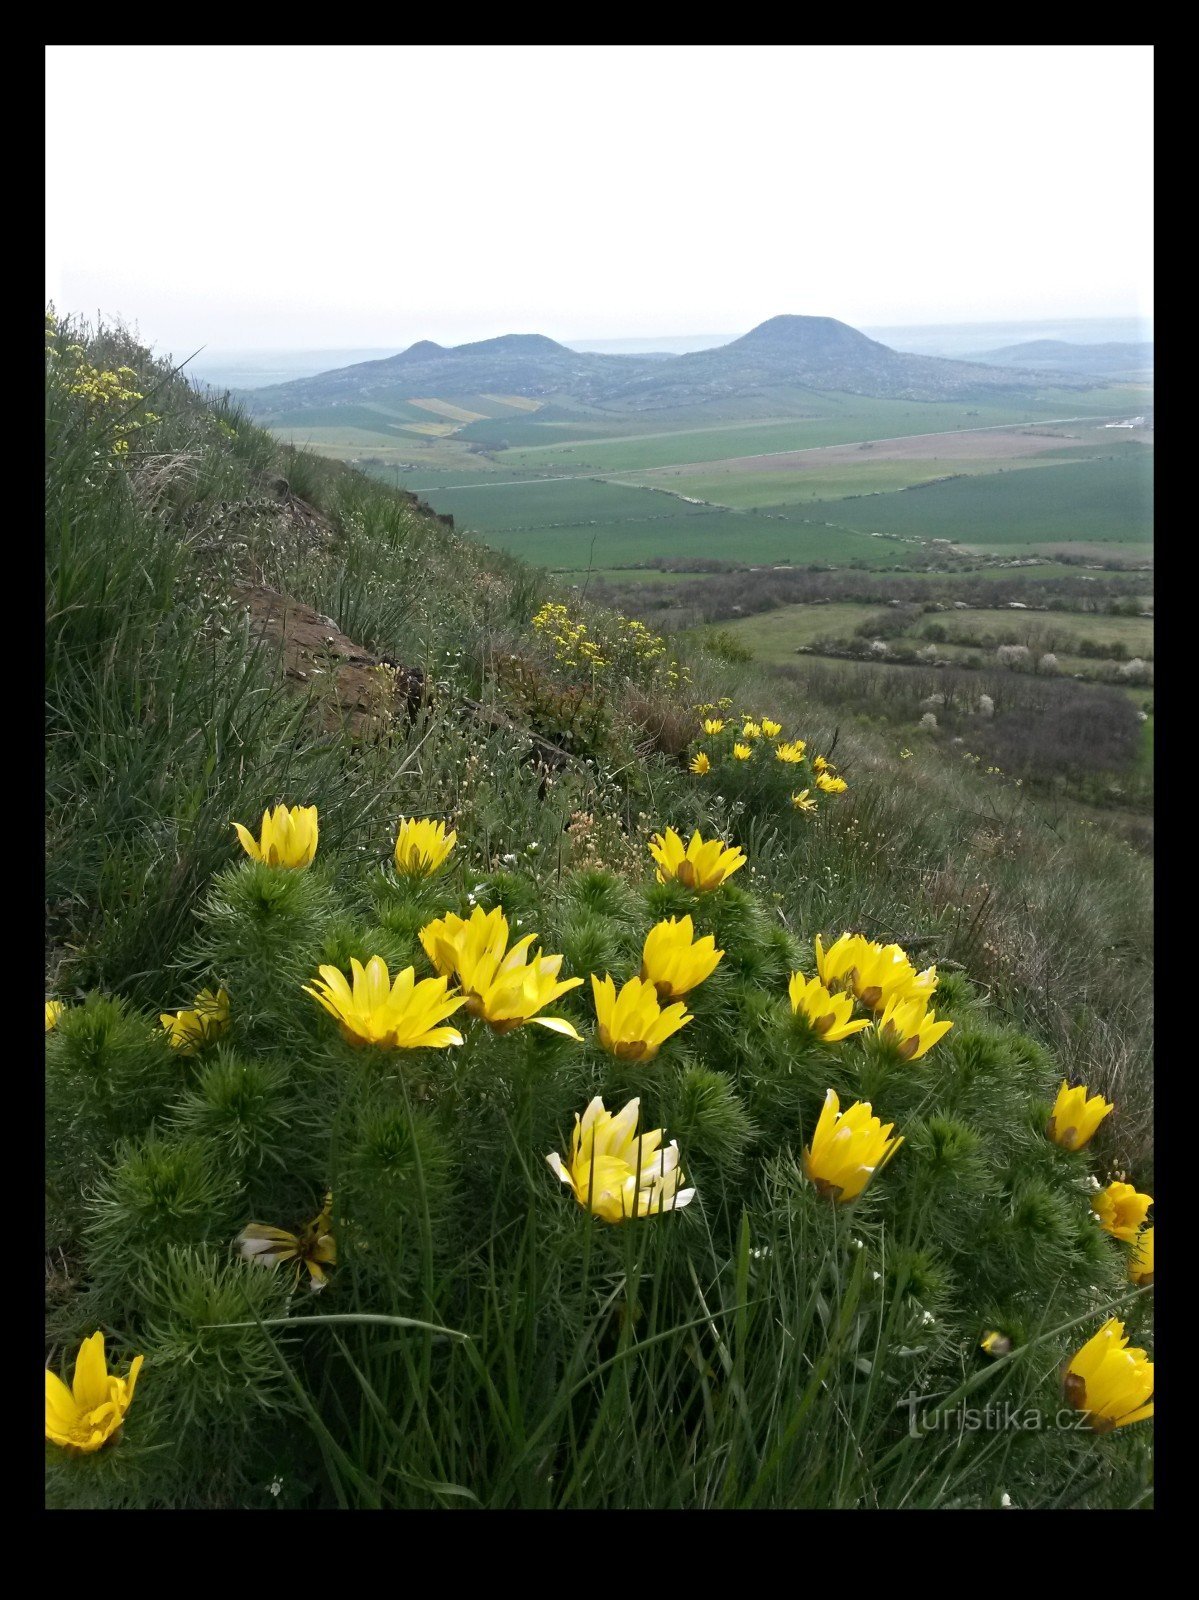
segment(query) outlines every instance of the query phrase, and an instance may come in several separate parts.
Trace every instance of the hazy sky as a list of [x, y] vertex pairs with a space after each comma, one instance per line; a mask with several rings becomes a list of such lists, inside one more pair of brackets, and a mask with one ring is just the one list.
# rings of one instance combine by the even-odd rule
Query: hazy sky
[[859, 325], [1151, 314], [1152, 47], [1124, 46], [598, 47], [52, 46], [47, 53], [47, 295], [63, 310], [120, 315], [160, 349], [182, 355], [196, 348], [392, 346], [427, 336], [448, 344], [515, 330], [569, 338], [743, 330], [776, 313], [828, 314]]

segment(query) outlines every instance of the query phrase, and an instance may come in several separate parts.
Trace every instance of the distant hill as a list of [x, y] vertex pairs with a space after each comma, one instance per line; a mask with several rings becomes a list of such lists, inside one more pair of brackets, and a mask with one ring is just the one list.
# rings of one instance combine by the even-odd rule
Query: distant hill
[[1154, 347], [1153, 342], [1081, 344], [1046, 339], [1017, 344], [978, 354], [973, 359], [984, 364], [1019, 368], [1036, 372], [1050, 371], [1104, 378], [1114, 378], [1150, 375], [1154, 366]]
[[[1045, 384], [1041, 375], [1007, 362], [974, 363], [900, 353], [833, 318], [785, 315], [772, 318], [724, 346], [678, 355], [618, 355], [574, 351], [540, 334], [512, 334], [450, 348], [425, 340], [394, 356], [256, 390], [243, 395], [254, 414], [269, 422], [272, 416], [358, 403], [388, 403], [435, 397], [445, 400], [488, 393], [514, 395], [564, 406], [620, 413], [688, 407], [739, 397], [807, 389], [916, 400], [966, 399], [995, 391], [1031, 393]], [[1073, 386], [1087, 386], [1081, 376]]]

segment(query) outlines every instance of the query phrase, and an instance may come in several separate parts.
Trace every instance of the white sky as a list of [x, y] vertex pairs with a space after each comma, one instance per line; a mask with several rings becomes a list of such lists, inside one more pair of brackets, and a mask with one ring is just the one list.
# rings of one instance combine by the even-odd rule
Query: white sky
[[369, 47], [53, 46], [47, 52], [47, 294], [61, 310], [122, 316], [160, 349], [401, 347], [423, 336], [450, 343], [507, 332], [542, 332], [561, 339], [742, 331], [776, 313], [832, 315], [857, 326], [1151, 314], [1152, 47], [1122, 46]]

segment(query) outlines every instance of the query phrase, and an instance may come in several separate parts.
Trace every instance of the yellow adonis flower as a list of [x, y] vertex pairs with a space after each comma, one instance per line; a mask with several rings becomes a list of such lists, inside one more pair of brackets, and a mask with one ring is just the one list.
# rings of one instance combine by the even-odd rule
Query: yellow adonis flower
[[274, 1267], [284, 1262], [295, 1262], [295, 1287], [304, 1269], [308, 1271], [310, 1288], [315, 1292], [323, 1289], [327, 1282], [325, 1267], [337, 1264], [336, 1244], [332, 1229], [332, 1193], [327, 1191], [320, 1213], [297, 1234], [263, 1224], [249, 1223], [233, 1242], [244, 1260], [260, 1266]]
[[725, 724], [724, 719], [716, 718], [708, 718], [704, 720], [702, 725], [704, 733], [711, 736], [719, 735], [724, 730]]
[[196, 996], [193, 1009], [160, 1014], [160, 1025], [167, 1035], [170, 1046], [182, 1054], [193, 1054], [225, 1033], [229, 1026], [231, 1012], [230, 997], [222, 986], [215, 993], [206, 987]]
[[56, 1028], [60, 1017], [66, 1008], [63, 1002], [48, 999], [45, 1003], [45, 1032], [49, 1032]]
[[[782, 725], [770, 719], [763, 717], [760, 724], [762, 733], [769, 739], [776, 739], [782, 732]], [[797, 741], [802, 747], [803, 741]]]
[[444, 976], [417, 982], [411, 966], [398, 973], [393, 985], [386, 962], [376, 954], [364, 966], [355, 958], [351, 958], [352, 988], [343, 973], [331, 965], [322, 965], [312, 986], [302, 986], [339, 1023], [342, 1035], [354, 1047], [373, 1046], [387, 1049], [442, 1048], [463, 1043], [459, 1030], [439, 1024], [465, 1004], [465, 997], [447, 993], [449, 979]]
[[835, 773], [836, 767], [823, 756], [816, 756], [812, 762], [813, 769], [818, 773]]
[[412, 876], [430, 876], [442, 866], [456, 844], [456, 832], [447, 832], [444, 822], [402, 818], [399, 824], [394, 854], [397, 871]]
[[847, 1203], [860, 1195], [873, 1174], [887, 1164], [903, 1141], [902, 1137], [890, 1138], [894, 1124], [883, 1125], [873, 1114], [870, 1103], [857, 1102], [841, 1114], [837, 1094], [829, 1088], [810, 1146], [803, 1151], [803, 1172], [821, 1194], [839, 1203]]
[[600, 1042], [603, 1048], [620, 1059], [648, 1062], [654, 1059], [664, 1041], [693, 1019], [682, 1001], [662, 1008], [654, 983], [637, 978], [630, 978], [617, 993], [614, 981], [607, 975], [602, 981], [593, 973], [591, 979]]
[[927, 1002], [923, 997], [901, 998], [895, 997], [888, 1002], [876, 1023], [876, 1028], [879, 1038], [892, 1043], [903, 1060], [919, 1060], [953, 1027], [952, 1021], [937, 1021], [936, 1014], [927, 1010]]
[[937, 987], [937, 975], [935, 965], [918, 974], [900, 946], [895, 944], [885, 946], [856, 934], [843, 934], [825, 953], [819, 935], [816, 940], [817, 968], [826, 987], [837, 985], [851, 989], [863, 1004], [876, 1013], [882, 1011], [892, 999], [928, 999]]
[[659, 882], [675, 880], [686, 887], [704, 891], [714, 890], [746, 863], [747, 858], [739, 848], [727, 846], [719, 839], [704, 841], [697, 830], [685, 848], [680, 837], [672, 828], [667, 828], [664, 834], [652, 836], [648, 847], [658, 867], [657, 877]]
[[803, 814], [814, 814], [820, 809], [815, 799], [811, 797], [810, 790], [804, 789], [796, 793], [793, 793], [790, 798], [792, 807]]
[[845, 792], [849, 786], [843, 778], [831, 775], [828, 771], [818, 771], [815, 781], [818, 788], [824, 792], [832, 794]]
[[775, 756], [779, 761], [789, 764], [798, 764], [804, 760], [806, 746], [804, 740], [796, 740], [788, 742], [780, 742], [775, 747]]
[[714, 937], [709, 935], [695, 941], [692, 918], [688, 915], [679, 920], [674, 918], [658, 922], [649, 932], [644, 943], [640, 979], [653, 985], [661, 1002], [680, 999], [710, 976], [723, 957], [724, 951], [716, 949]]
[[1088, 1426], [1094, 1431], [1104, 1433], [1153, 1416], [1154, 1368], [1143, 1349], [1129, 1349], [1123, 1323], [1111, 1317], [1071, 1359], [1064, 1374], [1063, 1389], [1066, 1400], [1076, 1410], [1087, 1413]]
[[995, 1330], [990, 1330], [985, 1332], [980, 1342], [980, 1348], [988, 1355], [996, 1359], [1009, 1354], [1012, 1348], [1012, 1341], [1009, 1336]]
[[738, 760], [749, 760], [752, 755], [752, 746], [739, 742], [734, 744], [732, 752], [734, 757]]
[[529, 1022], [580, 1041], [581, 1037], [572, 1024], [563, 1018], [536, 1014], [564, 994], [582, 985], [582, 978], [558, 979], [564, 956], [528, 953], [538, 934], [529, 934], [508, 949], [509, 926], [500, 906], [488, 912], [477, 906], [468, 920], [449, 913], [420, 930], [420, 941], [436, 970], [443, 975], [457, 974], [468, 1014], [481, 1018], [501, 1035]]
[[751, 719], [744, 720], [741, 732], [743, 738], [752, 740], [760, 738], [763, 732], [762, 726], [757, 722]]
[[710, 771], [711, 763], [706, 752], [700, 751], [694, 757], [689, 765], [689, 770], [695, 775], [705, 775]]
[[45, 1374], [45, 1437], [72, 1454], [88, 1454], [100, 1449], [120, 1431], [132, 1399], [144, 1358], [141, 1354], [134, 1357], [126, 1379], [110, 1374], [107, 1369], [104, 1334], [98, 1331], [81, 1343], [76, 1360], [71, 1388], [47, 1368]]
[[830, 994], [817, 976], [809, 979], [801, 972], [795, 972], [790, 976], [789, 993], [793, 1013], [804, 1017], [817, 1035], [826, 1042], [837, 1042], [870, 1026], [869, 1019], [852, 1020], [853, 1003], [851, 997], [846, 993]]
[[1133, 1241], [1144, 1223], [1154, 1200], [1147, 1194], [1137, 1192], [1134, 1186], [1123, 1182], [1113, 1181], [1093, 1196], [1091, 1204], [1103, 1229], [1116, 1238], [1128, 1242]]
[[272, 867], [295, 869], [307, 868], [314, 858], [318, 843], [318, 815], [316, 806], [289, 808], [279, 804], [273, 811], [264, 811], [258, 842], [241, 823], [233, 823], [243, 850], [254, 860]]
[[1129, 1275], [1134, 1284], [1140, 1287], [1152, 1287], [1154, 1280], [1154, 1228], [1150, 1226], [1142, 1231], [1136, 1238], [1136, 1249], [1129, 1262]]
[[545, 1160], [560, 1181], [572, 1190], [579, 1204], [605, 1221], [617, 1223], [627, 1219], [656, 1215], [687, 1206], [697, 1191], [680, 1187], [685, 1180], [675, 1140], [663, 1149], [661, 1128], [636, 1137], [640, 1100], [634, 1097], [618, 1114], [607, 1113], [599, 1096], [590, 1102], [581, 1118], [576, 1114], [569, 1158], [565, 1160], [557, 1153], [548, 1154]]
[[1051, 1140], [1069, 1151], [1083, 1148], [1094, 1135], [1100, 1123], [1115, 1108], [1098, 1094], [1088, 1097], [1086, 1086], [1068, 1087], [1067, 1080], [1062, 1080], [1046, 1131]]

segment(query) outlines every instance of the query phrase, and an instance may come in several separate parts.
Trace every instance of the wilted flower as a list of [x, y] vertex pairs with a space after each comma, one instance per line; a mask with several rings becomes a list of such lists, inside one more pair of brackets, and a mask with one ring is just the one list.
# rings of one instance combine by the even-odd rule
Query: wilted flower
[[831, 775], [828, 771], [818, 771], [815, 781], [818, 788], [827, 793], [841, 793], [847, 791], [848, 785], [843, 778]]
[[695, 755], [690, 763], [689, 770], [695, 775], [704, 775], [708, 773], [712, 764], [706, 752], [700, 751]]
[[1136, 1237], [1136, 1247], [1129, 1263], [1129, 1274], [1134, 1284], [1141, 1287], [1151, 1287], [1154, 1281], [1154, 1226], [1148, 1226]]
[[739, 742], [734, 744], [732, 753], [737, 760], [749, 760], [752, 755], [752, 746]]
[[443, 975], [458, 974], [468, 1013], [486, 1021], [496, 1032], [506, 1033], [529, 1021], [577, 1040], [581, 1037], [572, 1024], [563, 1018], [537, 1015], [545, 1006], [582, 984], [582, 978], [557, 979], [564, 956], [527, 955], [538, 934], [530, 933], [508, 949], [508, 923], [499, 906], [488, 913], [476, 906], [468, 920], [451, 913], [420, 930], [421, 943], [437, 971]]
[[839, 1203], [847, 1203], [860, 1195], [874, 1172], [885, 1166], [903, 1141], [902, 1136], [890, 1139], [894, 1124], [883, 1125], [873, 1114], [870, 1103], [857, 1102], [841, 1114], [837, 1094], [829, 1088], [810, 1146], [803, 1151], [803, 1168], [805, 1175], [821, 1193]]
[[804, 814], [812, 814], [817, 812], [819, 808], [815, 799], [811, 797], [809, 789], [804, 789], [791, 795], [791, 804], [795, 809]]
[[395, 847], [395, 863], [398, 871], [411, 876], [430, 876], [442, 866], [456, 843], [456, 832], [447, 832], [444, 822], [411, 818], [400, 820]]
[[608, 975], [602, 980], [592, 973], [591, 978], [600, 1042], [603, 1048], [619, 1058], [647, 1062], [655, 1058], [664, 1041], [692, 1020], [682, 1001], [662, 1008], [654, 983], [637, 978], [630, 978], [617, 993], [614, 981]]
[[673, 879], [686, 887], [704, 891], [715, 889], [747, 862], [747, 858], [739, 848], [726, 846], [720, 839], [704, 841], [696, 830], [685, 849], [679, 835], [671, 828], [667, 828], [664, 834], [652, 836], [648, 847], [658, 867], [657, 878], [660, 883]]
[[295, 1262], [295, 1285], [306, 1268], [309, 1275], [310, 1287], [314, 1292], [323, 1289], [326, 1282], [325, 1267], [337, 1264], [336, 1244], [332, 1231], [332, 1192], [326, 1193], [321, 1212], [297, 1234], [258, 1223], [249, 1223], [233, 1242], [244, 1260], [261, 1266], [274, 1267], [283, 1262]]
[[1070, 1360], [1063, 1381], [1064, 1397], [1073, 1408], [1087, 1413], [1088, 1424], [1095, 1432], [1107, 1432], [1153, 1416], [1153, 1367], [1144, 1350], [1127, 1348], [1128, 1340], [1120, 1320], [1111, 1317]]
[[231, 1014], [230, 997], [222, 986], [215, 993], [206, 987], [196, 996], [193, 1009], [160, 1014], [160, 1025], [167, 1034], [171, 1047], [183, 1054], [193, 1054], [227, 1031]]
[[679, 920], [673, 918], [659, 922], [649, 931], [644, 944], [640, 978], [654, 985], [661, 1002], [679, 999], [708, 978], [722, 959], [724, 952], [716, 949], [714, 937], [709, 935], [693, 942], [694, 932], [692, 918], [688, 915]]
[[333, 966], [322, 965], [312, 987], [302, 987], [339, 1022], [343, 1038], [356, 1047], [368, 1045], [389, 1049], [442, 1048], [463, 1043], [461, 1034], [455, 1028], [438, 1025], [465, 1004], [465, 996], [448, 993], [448, 977], [416, 981], [413, 966], [398, 973], [393, 986], [386, 962], [376, 954], [364, 966], [355, 958], [351, 958], [352, 990], [343, 973]]
[[831, 994], [817, 977], [808, 979], [799, 971], [790, 976], [789, 993], [793, 1013], [804, 1016], [816, 1034], [826, 1042], [837, 1042], [870, 1026], [868, 1019], [852, 1020], [853, 1001], [846, 993]]
[[255, 841], [249, 830], [239, 823], [232, 824], [245, 851], [252, 859], [272, 867], [299, 869], [308, 867], [314, 858], [318, 843], [318, 815], [316, 806], [288, 808], [280, 804], [272, 811], [264, 811], [259, 840]]
[[[782, 725], [770, 719], [763, 717], [760, 724], [762, 733], [769, 739], [775, 739], [782, 731]], [[803, 741], [798, 741], [802, 746]]]
[[879, 1037], [895, 1045], [901, 1058], [905, 1060], [919, 1060], [953, 1027], [952, 1021], [937, 1021], [935, 1012], [928, 1011], [924, 997], [905, 998], [893, 998], [888, 1002], [876, 1024]]
[[725, 724], [724, 719], [714, 718], [709, 718], [704, 720], [703, 725], [703, 730], [705, 734], [713, 736], [718, 735], [723, 731]]
[[682, 1208], [690, 1203], [697, 1191], [679, 1187], [686, 1180], [680, 1167], [676, 1140], [662, 1149], [662, 1129], [637, 1137], [635, 1132], [639, 1113], [639, 1098], [634, 1098], [617, 1114], [607, 1113], [599, 1096], [590, 1101], [581, 1119], [576, 1115], [568, 1162], [555, 1152], [545, 1158], [560, 1181], [571, 1188], [580, 1205], [605, 1220], [613, 1223]]
[[120, 1429], [130, 1405], [144, 1358], [140, 1354], [133, 1358], [127, 1378], [109, 1374], [106, 1363], [104, 1334], [98, 1331], [82, 1342], [76, 1360], [71, 1388], [47, 1368], [45, 1374], [45, 1437], [72, 1454], [85, 1454], [100, 1450]]
[[1010, 1337], [998, 1331], [992, 1330], [985, 1332], [979, 1347], [987, 1354], [997, 1359], [1010, 1353], [1012, 1346], [1012, 1341]]
[[1115, 1108], [1098, 1094], [1088, 1097], [1086, 1086], [1069, 1087], [1064, 1079], [1058, 1092], [1047, 1129], [1048, 1137], [1065, 1149], [1076, 1150], [1083, 1148], [1094, 1135], [1100, 1123]]
[[806, 747], [804, 740], [796, 740], [788, 742], [780, 742], [775, 747], [775, 756], [779, 761], [789, 764], [797, 764], [803, 761]]
[[45, 1032], [49, 1032], [56, 1028], [60, 1017], [66, 1008], [63, 1002], [48, 999], [45, 1003]]
[[1115, 1180], [1092, 1197], [1091, 1204], [1103, 1229], [1116, 1238], [1129, 1243], [1133, 1240], [1144, 1223], [1153, 1203], [1152, 1196], [1137, 1192], [1133, 1185]]

